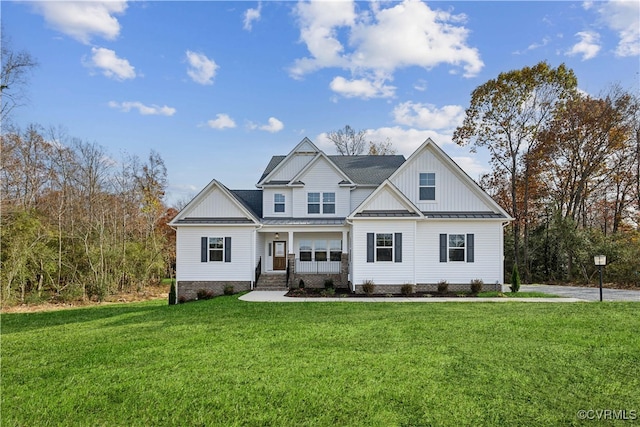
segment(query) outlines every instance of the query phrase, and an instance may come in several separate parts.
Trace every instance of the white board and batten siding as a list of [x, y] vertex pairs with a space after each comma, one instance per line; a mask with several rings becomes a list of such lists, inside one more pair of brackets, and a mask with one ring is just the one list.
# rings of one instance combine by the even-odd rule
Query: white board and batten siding
[[[468, 221], [460, 220], [438, 221], [428, 220], [426, 221], [418, 222], [417, 231], [420, 244], [416, 248], [416, 275], [418, 283], [436, 283], [441, 280], [445, 280], [452, 284], [468, 284], [474, 279], [481, 279], [486, 284], [503, 283], [503, 230], [501, 221]], [[465, 261], [454, 261], [440, 262], [440, 234], [453, 234], [474, 235], [474, 262], [467, 262], [467, 255], [465, 252]]]
[[358, 187], [358, 188], [351, 190], [350, 196], [351, 200], [350, 205], [350, 211], [352, 212], [356, 210], [361, 204], [375, 189], [374, 187]]
[[207, 196], [200, 201], [197, 205], [190, 207], [184, 216], [188, 218], [207, 217], [213, 218], [246, 217], [246, 213], [241, 210], [235, 203], [231, 203], [228, 196], [222, 192], [219, 188], [214, 187]]
[[289, 181], [296, 175], [312, 160], [316, 157], [316, 153], [294, 153], [293, 155], [277, 166], [277, 170], [275, 170], [269, 178], [270, 181]]
[[[458, 173], [454, 173], [437, 155], [432, 152], [433, 148], [429, 147], [409, 164], [404, 165], [403, 169], [391, 179], [394, 185], [422, 211], [455, 211], [459, 212], [466, 211], [488, 211], [494, 209], [482, 201], [476, 192], [466, 183], [461, 180]], [[435, 173], [435, 201], [419, 201], [419, 173]]]
[[[360, 285], [367, 280], [372, 280], [377, 284], [386, 285], [414, 283], [414, 263], [415, 221], [408, 221], [354, 220], [352, 238], [352, 282], [356, 285]], [[381, 262], [367, 262], [367, 233], [402, 233], [402, 262], [389, 261]], [[395, 255], [395, 244], [394, 246], [394, 257]]]
[[[181, 227], [177, 235], [177, 276], [178, 281], [253, 281], [255, 265], [251, 265], [252, 261], [255, 227], [234, 227], [230, 226], [220, 227], [194, 226], [190, 227]], [[231, 237], [231, 262], [201, 262], [201, 237]]]

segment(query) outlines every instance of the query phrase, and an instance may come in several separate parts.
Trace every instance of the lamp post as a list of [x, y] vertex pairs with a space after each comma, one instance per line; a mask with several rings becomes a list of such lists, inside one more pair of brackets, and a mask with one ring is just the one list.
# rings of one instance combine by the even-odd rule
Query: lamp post
[[603, 299], [602, 290], [603, 274], [602, 269], [606, 264], [606, 256], [604, 255], [597, 255], [595, 256], [594, 257], [594, 263], [599, 269], [599, 273], [600, 281], [599, 279], [600, 295], [600, 300], [602, 303]]

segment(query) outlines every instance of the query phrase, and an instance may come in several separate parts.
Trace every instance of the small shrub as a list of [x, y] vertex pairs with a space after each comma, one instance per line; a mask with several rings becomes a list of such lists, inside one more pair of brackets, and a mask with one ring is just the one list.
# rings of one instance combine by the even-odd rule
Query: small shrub
[[305, 285], [304, 280], [300, 279], [299, 282], [299, 287], [300, 289], [304, 289], [305, 287]]
[[471, 281], [471, 291], [473, 294], [477, 294], [481, 292], [482, 291], [483, 281], [480, 279], [474, 279], [472, 280]]
[[234, 293], [234, 286], [232, 285], [226, 285], [224, 288], [224, 295], [233, 295]]
[[437, 291], [440, 293], [446, 293], [448, 290], [449, 283], [445, 280], [440, 280], [437, 284]]
[[197, 291], [197, 299], [200, 300], [204, 300], [213, 298], [215, 295], [213, 291], [208, 290], [204, 289], [201, 289]]
[[187, 302], [187, 300], [185, 296], [180, 296], [178, 299], [178, 303], [182, 304], [183, 303]]
[[414, 285], [410, 284], [404, 284], [401, 288], [401, 294], [407, 296], [414, 294]]
[[320, 292], [323, 297], [327, 297], [332, 296], [335, 294], [335, 289], [332, 287], [328, 288], [326, 288]]
[[510, 288], [511, 292], [516, 293], [518, 292], [520, 288], [521, 282], [518, 270], [517, 264], [514, 264], [511, 279], [511, 283]]
[[334, 288], [334, 284], [333, 279], [329, 278], [324, 280], [324, 288], [327, 289], [332, 289]]
[[171, 284], [168, 300], [169, 305], [175, 305], [176, 303], [176, 291], [175, 284], [173, 281]]
[[363, 292], [370, 295], [371, 294], [373, 294], [375, 289], [375, 283], [371, 280], [367, 280], [363, 282], [362, 287]]

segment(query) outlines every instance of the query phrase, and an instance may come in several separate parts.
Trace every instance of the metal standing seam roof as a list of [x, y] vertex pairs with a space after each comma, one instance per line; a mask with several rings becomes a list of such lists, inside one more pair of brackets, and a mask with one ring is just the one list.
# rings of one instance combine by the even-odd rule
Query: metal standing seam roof
[[507, 218], [501, 213], [489, 212], [438, 212], [428, 212], [422, 212], [426, 218], [441, 219], [505, 219]]
[[357, 217], [416, 217], [420, 216], [416, 213], [405, 210], [367, 210], [360, 212], [355, 215]]
[[346, 219], [342, 217], [340, 218], [265, 218], [261, 221], [265, 225], [344, 225]]
[[184, 218], [177, 221], [176, 220], [176, 224], [253, 224], [254, 222], [247, 218], [230, 217], [226, 218], [197, 217], [190, 217], [188, 218]]

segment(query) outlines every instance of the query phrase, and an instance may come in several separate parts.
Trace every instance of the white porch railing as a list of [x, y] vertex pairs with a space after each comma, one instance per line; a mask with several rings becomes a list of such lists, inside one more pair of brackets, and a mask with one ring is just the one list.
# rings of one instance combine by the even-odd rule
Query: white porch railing
[[298, 259], [296, 259], [295, 268], [295, 273], [306, 274], [339, 274], [341, 270], [341, 261], [301, 261]]

